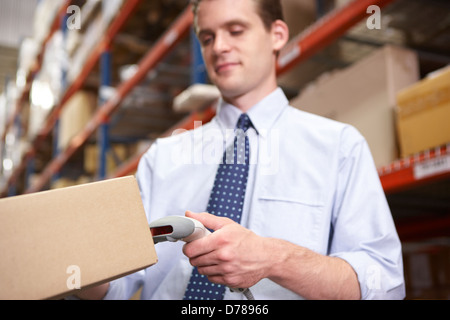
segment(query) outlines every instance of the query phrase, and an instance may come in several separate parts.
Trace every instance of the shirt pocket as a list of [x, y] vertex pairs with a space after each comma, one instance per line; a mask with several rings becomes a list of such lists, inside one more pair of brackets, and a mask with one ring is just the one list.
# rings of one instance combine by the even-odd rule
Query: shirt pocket
[[255, 221], [261, 234], [265, 236], [281, 239], [303, 246], [316, 251], [321, 247], [319, 242], [321, 237], [320, 233], [322, 229], [324, 213], [324, 207], [323, 194], [318, 190], [311, 190], [297, 185], [281, 184], [274, 183], [270, 184], [263, 184], [257, 198], [257, 208]]

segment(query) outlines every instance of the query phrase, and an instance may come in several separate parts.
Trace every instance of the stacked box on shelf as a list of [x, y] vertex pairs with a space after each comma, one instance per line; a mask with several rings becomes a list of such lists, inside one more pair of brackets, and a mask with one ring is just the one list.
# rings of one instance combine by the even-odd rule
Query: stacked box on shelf
[[30, 99], [31, 100], [28, 129], [28, 139], [33, 140], [43, 126], [45, 120], [53, 107], [59, 100], [64, 89], [62, 82], [63, 76], [63, 72], [67, 63], [64, 57], [63, 35], [61, 31], [57, 31], [47, 43], [43, 56], [42, 66], [39, 73], [35, 76], [31, 86]]
[[[6, 123], [16, 107], [17, 95], [18, 92], [15, 83], [10, 82], [5, 93], [0, 98], [0, 120], [1, 128], [0, 133], [5, 136], [5, 140], [0, 142], [0, 184], [4, 184], [10, 176], [15, 168], [19, 165], [20, 161], [28, 146], [28, 142], [23, 137], [22, 122], [18, 125], [10, 126], [7, 132], [3, 132], [6, 128]], [[20, 118], [16, 118], [22, 120]]]
[[15, 106], [14, 104], [17, 98], [17, 88], [15, 84], [10, 81], [6, 86], [6, 90], [0, 96], [0, 133], [1, 135], [5, 134], [5, 130], [6, 124], [8, 120], [12, 114], [14, 110]]
[[94, 113], [97, 106], [97, 95], [86, 91], [78, 91], [69, 99], [61, 113], [60, 118], [58, 138], [58, 148], [62, 150], [66, 149], [72, 138], [82, 130], [91, 118]]
[[[109, 151], [106, 156], [106, 169], [108, 174], [114, 171], [132, 155], [136, 153], [137, 144], [128, 145], [122, 144], [112, 144]], [[98, 172], [99, 166], [99, 158], [100, 150], [97, 145], [87, 145], [84, 150], [84, 171], [88, 174], [95, 176]]]
[[102, 31], [101, 26], [102, 22], [101, 15], [99, 15], [87, 26], [82, 26], [82, 28], [87, 28], [84, 34], [80, 36], [79, 44], [74, 50], [73, 55], [71, 58], [70, 67], [68, 70], [67, 77], [68, 83], [72, 83], [80, 73], [88, 56], [99, 41], [101, 37]]
[[49, 33], [55, 18], [59, 11], [63, 6], [65, 1], [57, 0], [43, 0], [39, 1], [35, 12], [33, 24], [33, 38], [38, 45], [42, 45]]
[[[123, 0], [106, 1], [90, 0], [82, 7], [80, 15], [87, 19], [81, 21], [81, 26], [80, 30], [69, 30], [68, 43], [67, 43], [70, 55], [70, 67], [67, 75], [69, 83], [73, 82], [82, 70], [88, 57], [100, 41], [114, 17], [120, 9], [123, 3]], [[101, 6], [101, 10], [97, 9]]]
[[[81, 7], [80, 12], [80, 17], [83, 17], [80, 21], [76, 21], [74, 16], [73, 22], [73, 26], [68, 27], [67, 33], [66, 44], [66, 51], [70, 57], [76, 52], [78, 48], [82, 43], [82, 39], [88, 27], [91, 23], [93, 18], [95, 18], [98, 14], [99, 9], [101, 6], [101, 0], [87, 0], [85, 4]], [[76, 14], [75, 12], [72, 14]], [[79, 22], [78, 26], [77, 22]]]
[[67, 178], [63, 177], [58, 179], [54, 181], [52, 181], [52, 183], [50, 187], [52, 189], [57, 189], [69, 187], [84, 184], [90, 183], [94, 180], [86, 176], [83, 175], [76, 179]]
[[35, 39], [31, 38], [24, 38], [21, 43], [20, 46], [18, 60], [18, 66], [16, 74], [16, 84], [20, 95], [25, 88], [27, 78], [30, 73], [35, 67], [37, 63], [38, 45]]
[[450, 67], [448, 67], [434, 72], [421, 81], [410, 86], [399, 92], [397, 96], [397, 124], [400, 147], [402, 157], [406, 157], [421, 152], [446, 144], [450, 142]]
[[372, 152], [375, 163], [377, 167], [386, 165], [397, 159], [399, 154], [395, 128], [395, 116], [396, 94], [402, 89], [418, 81], [419, 77], [419, 67], [417, 54], [410, 50], [388, 45], [374, 52], [367, 57], [345, 69], [326, 74], [310, 85], [297, 97], [291, 101], [291, 105], [305, 111], [313, 113], [352, 125], [358, 129], [366, 139]]
[[413, 242], [403, 243], [403, 255], [405, 279], [406, 291], [406, 299], [450, 299], [450, 244], [447, 238], [439, 238], [419, 243]]

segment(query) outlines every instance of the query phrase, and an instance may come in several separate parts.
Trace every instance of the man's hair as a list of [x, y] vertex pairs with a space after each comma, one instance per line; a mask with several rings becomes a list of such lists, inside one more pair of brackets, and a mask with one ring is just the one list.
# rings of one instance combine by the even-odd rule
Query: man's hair
[[[273, 22], [277, 20], [284, 20], [281, 2], [280, 0], [253, 0], [256, 5], [258, 10], [258, 14], [262, 20], [264, 25], [267, 30], [270, 30]], [[195, 17], [197, 13], [198, 7], [202, 0], [191, 0], [192, 7]], [[209, 1], [205, 0], [203, 1]]]

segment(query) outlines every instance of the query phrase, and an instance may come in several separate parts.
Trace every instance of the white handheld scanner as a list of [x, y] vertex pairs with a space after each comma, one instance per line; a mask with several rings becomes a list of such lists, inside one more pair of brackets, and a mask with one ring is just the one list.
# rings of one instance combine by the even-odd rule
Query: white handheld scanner
[[157, 220], [150, 223], [149, 225], [152, 235], [155, 244], [161, 242], [169, 241], [174, 242], [181, 240], [185, 242], [190, 242], [203, 237], [211, 233], [205, 228], [202, 223], [194, 219], [182, 216], [169, 216]]
[[[201, 222], [194, 219], [182, 216], [168, 216], [154, 221], [149, 224], [154, 243], [164, 242], [166, 241], [175, 242], [179, 240], [186, 242], [190, 242], [210, 234], [209, 230], [205, 228]], [[241, 292], [250, 300], [254, 300], [253, 296], [249, 289], [235, 288], [229, 288], [233, 291]]]

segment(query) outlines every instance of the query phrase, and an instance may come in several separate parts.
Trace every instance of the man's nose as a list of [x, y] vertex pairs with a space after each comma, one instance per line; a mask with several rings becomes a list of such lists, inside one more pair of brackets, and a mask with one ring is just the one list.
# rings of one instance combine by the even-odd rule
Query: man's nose
[[229, 51], [230, 49], [230, 45], [228, 37], [222, 33], [220, 33], [216, 35], [214, 43], [214, 51], [217, 55], [218, 54]]

